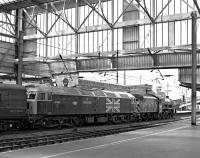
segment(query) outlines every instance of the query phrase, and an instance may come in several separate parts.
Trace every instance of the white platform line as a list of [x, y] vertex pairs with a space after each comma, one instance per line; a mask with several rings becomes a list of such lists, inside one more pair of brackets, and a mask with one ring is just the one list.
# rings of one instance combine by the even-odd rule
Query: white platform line
[[40, 157], [43, 158], [52, 158], [54, 157], [63, 155], [77, 152], [82, 151], [94, 149], [97, 149], [112, 145], [120, 144], [126, 142], [134, 140], [143, 138], [156, 135], [164, 133], [166, 133], [174, 131], [185, 128], [189, 127], [191, 126], [184, 126], [176, 128], [169, 130], [163, 131], [155, 133], [153, 133], [142, 136], [132, 138], [119, 141], [109, 143], [95, 146], [86, 148], [76, 149], [78, 150], [73, 150], [65, 152], [52, 155]]

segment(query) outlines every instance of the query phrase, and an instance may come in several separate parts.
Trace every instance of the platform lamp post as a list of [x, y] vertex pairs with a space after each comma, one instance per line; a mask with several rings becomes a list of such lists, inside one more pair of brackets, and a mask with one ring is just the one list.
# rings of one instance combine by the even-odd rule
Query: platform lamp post
[[197, 46], [196, 41], [197, 43], [197, 27], [196, 22], [197, 16], [196, 12], [192, 12], [191, 14], [192, 20], [192, 98], [191, 96], [192, 100], [192, 112], [191, 121], [191, 125], [196, 125], [196, 79], [197, 75], [196, 75], [197, 59], [196, 61], [197, 55], [196, 50]]

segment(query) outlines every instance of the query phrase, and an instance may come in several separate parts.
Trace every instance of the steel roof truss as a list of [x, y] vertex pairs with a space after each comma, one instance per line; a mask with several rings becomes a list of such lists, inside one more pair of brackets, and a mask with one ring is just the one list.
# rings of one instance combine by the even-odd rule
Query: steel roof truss
[[170, 3], [172, 0], [169, 0], [168, 2], [162, 9], [159, 13], [154, 19], [155, 22], [158, 18], [163, 12]]
[[130, 1], [128, 5], [119, 16], [115, 22], [114, 21], [113, 28], [115, 25], [121, 17], [123, 14], [124, 16], [124, 14], [130, 5], [132, 4], [133, 0], [131, 0], [131, 3]]
[[[77, 31], [79, 31], [82, 26], [86, 21], [89, 17], [93, 11], [92, 7], [91, 10], [85, 18], [78, 28]], [[99, 4], [97, 2], [94, 7], [95, 7]]]
[[[67, 18], [67, 17], [62, 14], [59, 16], [60, 15], [56, 12], [59, 12], [56, 8], [54, 4], [55, 3], [51, 3], [51, 6], [53, 10], [53, 13], [62, 20], [75, 32], [76, 32], [76, 30], [70, 23]], [[65, 13], [65, 15], [66, 15], [66, 14]]]
[[198, 4], [197, 0], [193, 0], [194, 3], [200, 15], [200, 8]]
[[[35, 19], [34, 21], [34, 17], [31, 17], [26, 10], [27, 9], [23, 9], [23, 10], [31, 22], [29, 24], [31, 25], [35, 28], [45, 37], [46, 37], [46, 33], [43, 32], [37, 25]], [[33, 20], [34, 24], [32, 22]]]
[[[12, 31], [15, 32], [15, 28], [13, 24], [12, 26], [12, 23], [10, 19], [6, 13], [4, 13], [5, 16], [9, 23], [12, 28]], [[13, 34], [14, 34], [14, 33], [13, 32]]]
[[154, 20], [151, 16], [146, 8], [142, 6], [140, 2], [138, 1], [140, 0], [136, 0], [136, 1], [138, 4], [144, 11], [147, 15], [151, 21], [153, 24], [154, 22]]
[[195, 7], [191, 6], [189, 3], [184, 0], [180, 0], [187, 5], [190, 9], [195, 10]]
[[51, 26], [47, 33], [47, 36], [49, 34], [52, 29], [55, 25], [56, 23], [60, 18], [63, 13], [62, 11], [58, 16], [57, 18]]
[[86, 0], [83, 0], [87, 5], [101, 17], [109, 26], [110, 28], [114, 27], [112, 25], [105, 16], [101, 14], [97, 11], [95, 7]]

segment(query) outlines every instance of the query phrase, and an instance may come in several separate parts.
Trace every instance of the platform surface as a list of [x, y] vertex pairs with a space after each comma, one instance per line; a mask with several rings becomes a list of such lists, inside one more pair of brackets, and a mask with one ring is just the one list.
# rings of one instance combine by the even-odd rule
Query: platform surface
[[194, 126], [190, 126], [190, 120], [181, 120], [183, 121], [174, 122], [170, 124], [162, 126], [134, 131], [102, 137], [80, 140], [58, 144], [37, 147], [24, 149], [19, 150], [0, 153], [0, 158], [200, 158], [200, 125]]

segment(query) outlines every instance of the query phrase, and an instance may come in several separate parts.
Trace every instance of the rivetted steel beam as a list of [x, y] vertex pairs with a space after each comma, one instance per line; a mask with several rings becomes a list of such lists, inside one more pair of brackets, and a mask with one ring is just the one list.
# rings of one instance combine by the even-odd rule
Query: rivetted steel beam
[[[179, 81], [183, 83], [187, 83], [190, 84], [190, 88], [191, 88], [192, 78], [192, 68], [190, 67], [186, 68], [179, 68], [178, 71], [179, 69], [178, 75], [179, 73]], [[196, 81], [197, 85], [200, 85], [200, 68], [199, 66], [196, 70], [196, 74], [197, 76], [196, 80], [197, 79]]]
[[[53, 74], [56, 75], [73, 73], [78, 72], [88, 72], [109, 71], [116, 71], [117, 69], [122, 71], [127, 70], [138, 70], [157, 69], [178, 68], [186, 68], [191, 67], [192, 63], [192, 53], [180, 52], [178, 53], [170, 53], [156, 54], [156, 57], [157, 61], [155, 65], [154, 57], [153, 59], [151, 55], [146, 54], [142, 55], [124, 56], [119, 56], [118, 59], [116, 57], [104, 58], [86, 59], [82, 59], [71, 61], [65, 61], [65, 62], [68, 66], [68, 72], [64, 69], [62, 61], [55, 61], [47, 63], [43, 62], [31, 63], [24, 63], [24, 68], [23, 73], [28, 74], [46, 76], [49, 74], [48, 64], [50, 64], [50, 65], [53, 69]], [[197, 54], [197, 66], [200, 67], [200, 52], [198, 53]]]
[[[151, 55], [142, 55], [126, 56], [118, 57], [118, 65], [117, 62], [117, 58], [113, 58], [107, 59], [109, 58], [103, 59], [91, 59], [79, 60], [78, 63], [77, 71], [88, 71], [109, 70], [114, 70], [118, 67], [119, 70], [125, 70], [123, 69], [130, 70], [134, 70], [155, 69], [159, 69], [174, 68], [191, 67], [191, 63], [192, 55], [191, 53], [185, 53], [181, 52], [183, 53], [170, 53], [156, 54], [156, 58], [155, 55], [153, 59]], [[197, 66], [200, 66], [200, 53], [198, 53], [197, 56]], [[155, 57], [156, 59], [156, 65], [155, 62]]]

